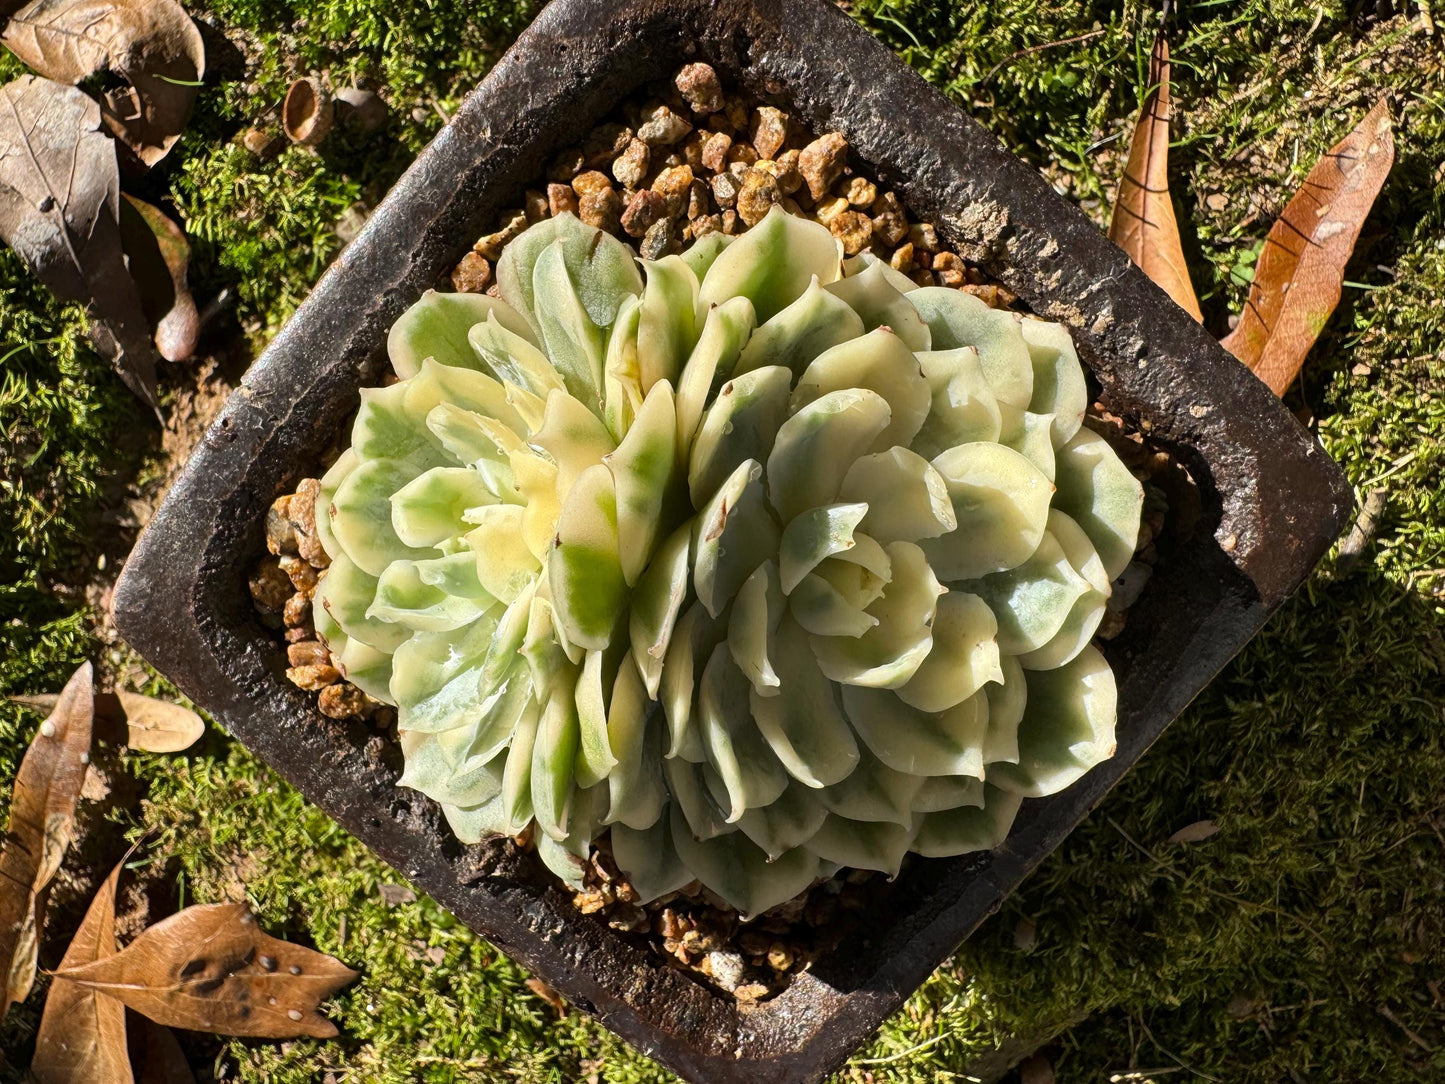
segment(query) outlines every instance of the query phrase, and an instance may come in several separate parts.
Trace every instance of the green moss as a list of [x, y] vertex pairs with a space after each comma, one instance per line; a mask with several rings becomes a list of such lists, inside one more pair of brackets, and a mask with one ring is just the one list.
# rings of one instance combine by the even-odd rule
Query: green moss
[[[1445, 416], [1445, 192], [1435, 171], [1445, 156], [1445, 80], [1427, 41], [1402, 18], [1364, 26], [1352, 5], [1289, 0], [1188, 7], [1173, 35], [1177, 108], [1174, 183], [1192, 269], [1213, 331], [1239, 306], [1268, 223], [1320, 152], [1345, 133], [1384, 86], [1397, 91], [1398, 161], [1347, 276], [1352, 283], [1292, 395], [1361, 492], [1383, 487], [1390, 502], [1373, 552], [1348, 576], [1329, 562], [1009, 903], [887, 1023], [844, 1078], [916, 1082], [952, 1079], [995, 1042], [1064, 1034], [1048, 1048], [1062, 1081], [1101, 1081], [1132, 1066], [1232, 1081], [1425, 1079], [1442, 1071], [1381, 1009], [1442, 1050], [1445, 1024], [1425, 985], [1445, 964], [1445, 827], [1441, 703], [1445, 698], [1445, 517], [1439, 483]], [[188, 756], [128, 756], [142, 805], [110, 814], [134, 833], [150, 828], [141, 861], [164, 863], [186, 902], [246, 896], [270, 928], [335, 953], [364, 973], [334, 1004], [344, 1037], [331, 1043], [202, 1042], [193, 1052], [245, 1081], [319, 1081], [328, 1069], [365, 1081], [662, 1080], [669, 1076], [575, 1011], [560, 1020], [523, 985], [525, 973], [424, 898], [387, 909], [377, 887], [400, 879], [221, 733]], [[237, 290], [240, 319], [258, 346], [297, 304], [339, 246], [334, 225], [357, 200], [370, 207], [533, 10], [529, 3], [216, 0], [191, 6], [253, 59], [249, 67], [213, 48], [212, 77], [190, 129], [147, 192], [171, 198], [195, 240], [194, 281], [203, 300], [224, 285]], [[55, 689], [82, 656], [100, 657], [82, 587], [117, 514], [117, 486], [144, 467], [157, 442], [123, 438], [149, 424], [84, 341], [80, 309], [56, 304], [0, 251], [0, 384], [0, 693]], [[857, 0], [854, 15], [1103, 223], [1142, 88], [1155, 7], [1137, 4]], [[261, 161], [235, 143], [248, 125], [275, 126], [274, 106], [293, 75], [325, 69], [336, 86], [357, 77], [382, 86], [393, 116], [382, 133]], [[0, 780], [10, 778], [38, 717], [0, 703]], [[16, 1080], [40, 1010], [34, 997], [0, 1031]], [[1175, 830], [1205, 818], [1221, 829], [1203, 843], [1168, 845]]]

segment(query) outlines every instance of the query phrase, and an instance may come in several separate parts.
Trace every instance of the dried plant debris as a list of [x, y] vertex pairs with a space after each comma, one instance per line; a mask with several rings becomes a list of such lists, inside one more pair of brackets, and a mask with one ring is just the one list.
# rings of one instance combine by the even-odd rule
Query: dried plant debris
[[1345, 268], [1353, 253], [1360, 231], [1394, 161], [1393, 129], [1388, 100], [1382, 97], [1350, 134], [1329, 150], [1311, 171], [1270, 232], [1256, 270], [1248, 302], [1234, 330], [1221, 342], [1281, 396], [1298, 374], [1306, 356], [1341, 297]]
[[[57, 978], [50, 987], [36, 1040], [36, 1047], [30, 1070], [36, 1084], [74, 1084], [82, 1081], [94, 1084], [130, 1084], [133, 1078], [129, 1061], [124, 1004], [95, 989]], [[114, 901], [122, 864], [118, 864], [95, 895], [63, 959], [61, 971], [113, 957], [116, 951]]]
[[200, 315], [187, 283], [190, 246], [184, 231], [160, 209], [124, 192], [119, 214], [122, 244], [131, 274], [137, 284], [147, 321], [155, 327], [154, 342], [159, 354], [169, 362], [187, 361], [195, 352], [201, 329]]
[[204, 46], [199, 31], [183, 8], [172, 0], [35, 0], [12, 16], [0, 40], [28, 65], [48, 79], [73, 85], [104, 69], [124, 80], [124, 85], [105, 92], [102, 109], [105, 123], [128, 152], [124, 157], [129, 168], [142, 172], [164, 158], [185, 126], [205, 72]]
[[157, 409], [154, 353], [139, 294], [124, 262], [119, 224], [120, 204], [119, 179], [113, 143], [101, 130], [101, 108], [78, 89], [33, 76], [25, 76], [0, 88], [0, 236], [59, 298], [87, 304], [92, 340], [134, 393], [153, 409]]
[[70, 679], [51, 713], [40, 726], [19, 768], [12, 796], [9, 823], [0, 857], [0, 971], [5, 983], [0, 1018], [13, 1003], [24, 1000], [33, 985], [43, 916], [45, 891], [57, 871], [70, 840], [76, 806], [83, 784], [91, 746], [93, 682], [92, 665], [84, 663]]
[[[126, 727], [126, 742], [131, 748], [154, 753], [166, 753], [183, 751], [195, 743], [204, 732], [204, 723], [198, 714], [182, 706], [134, 692], [119, 691], [110, 693], [95, 693], [94, 700], [94, 722]], [[11, 696], [11, 701], [46, 712], [53, 711], [60, 698], [54, 694]]]
[[317, 1011], [319, 1004], [356, 978], [356, 973], [328, 955], [266, 935], [243, 903], [192, 906], [148, 928], [122, 951], [112, 956], [57, 971], [56, 978], [109, 995], [161, 1025], [230, 1035], [271, 1038], [306, 1036], [329, 1039], [337, 1034], [336, 1026]]
[[1202, 322], [1202, 314], [1185, 263], [1168, 183], [1168, 153], [1170, 133], [1169, 49], [1162, 31], [1155, 39], [1149, 69], [1150, 90], [1136, 123], [1127, 163], [1113, 211], [1109, 235], [1143, 271], [1197, 321]]

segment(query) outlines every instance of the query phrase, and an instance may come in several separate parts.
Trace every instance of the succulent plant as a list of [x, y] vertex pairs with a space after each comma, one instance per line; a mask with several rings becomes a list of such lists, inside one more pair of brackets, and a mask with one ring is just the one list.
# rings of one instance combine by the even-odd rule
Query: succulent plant
[[896, 873], [906, 852], [951, 856], [1001, 843], [1024, 797], [1057, 792], [1113, 753], [1116, 694], [1110, 666], [1090, 643], [1114, 580], [1134, 554], [1143, 491], [1104, 440], [1082, 425], [1088, 398], [1084, 375], [1062, 326], [989, 308], [963, 291], [917, 286], [870, 256], [846, 262], [828, 229], [777, 210], [736, 240], [716, 233], [658, 261], [638, 261], [625, 245], [566, 214], [534, 224], [509, 244], [497, 266], [500, 297], [429, 293], [396, 322], [387, 345], [399, 382], [363, 391], [350, 446], [322, 481], [316, 528], [332, 562], [316, 593], [316, 624], [352, 683], [397, 708], [407, 785], [435, 798], [461, 841], [534, 828], [541, 859], [577, 884], [592, 841], [609, 825], [614, 859], [645, 900], [697, 880], [749, 915], [785, 901], [842, 866]]

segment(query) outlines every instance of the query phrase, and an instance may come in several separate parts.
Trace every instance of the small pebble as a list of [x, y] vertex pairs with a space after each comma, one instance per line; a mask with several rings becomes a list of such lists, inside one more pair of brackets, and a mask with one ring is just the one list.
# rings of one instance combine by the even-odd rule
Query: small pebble
[[730, 208], [734, 206], [741, 185], [737, 178], [730, 173], [722, 172], [712, 178], [711, 187], [713, 198], [721, 208]]
[[734, 209], [729, 208], [722, 213], [721, 218], [721, 232], [728, 235], [736, 235], [739, 231], [739, 217]]
[[480, 238], [472, 248], [487, 259], [493, 261], [499, 258], [503, 247], [527, 228], [528, 222], [525, 210], [512, 212], [505, 226], [496, 232]]
[[696, 217], [690, 223], [694, 239], [699, 239], [713, 233], [721, 231], [722, 227], [721, 214], [710, 214]]
[[289, 578], [275, 561], [266, 561], [261, 564], [256, 573], [248, 582], [250, 592], [257, 605], [263, 609], [279, 615], [295, 591]]
[[954, 288], [964, 285], [966, 278], [966, 266], [961, 257], [951, 252], [939, 252], [933, 258], [932, 267], [939, 285]]
[[691, 221], [708, 213], [710, 209], [710, 192], [706, 184], [700, 180], [695, 179], [689, 187], [687, 200], [686, 217]]
[[289, 495], [278, 499], [268, 510], [265, 527], [268, 551], [276, 555], [297, 553], [297, 541], [294, 528], [287, 517], [291, 498]]
[[745, 962], [739, 953], [727, 950], [715, 950], [707, 954], [706, 958], [712, 978], [721, 987], [730, 992], [736, 990], [742, 982], [745, 969]]
[[788, 118], [780, 109], [769, 106], [761, 106], [754, 110], [750, 130], [750, 136], [753, 147], [761, 159], [773, 159], [786, 143]]
[[610, 233], [615, 232], [620, 224], [620, 218], [623, 207], [621, 198], [615, 189], [609, 188], [590, 191], [579, 197], [579, 216], [584, 223], [597, 229]]
[[651, 156], [650, 148], [642, 140], [633, 138], [626, 146], [620, 155], [614, 159], [611, 166], [613, 177], [621, 184], [635, 189], [640, 186], [647, 174]]
[[322, 689], [318, 698], [318, 706], [320, 711], [329, 718], [342, 719], [364, 714], [367, 706], [367, 699], [360, 689], [350, 684], [339, 683], [329, 685]]
[[909, 240], [917, 250], [930, 253], [936, 252], [939, 246], [935, 228], [929, 223], [910, 225], [907, 236]]
[[776, 181], [771, 175], [761, 170], [750, 170], [744, 176], [742, 185], [737, 196], [737, 212], [747, 226], [753, 226], [761, 222], [773, 205], [779, 202], [781, 197]]
[[872, 238], [872, 220], [865, 214], [852, 210], [845, 210], [832, 218], [828, 225], [830, 230], [843, 244], [845, 255], [850, 256], [856, 255], [868, 246]]
[[645, 119], [637, 131], [637, 137], [650, 146], [667, 146], [682, 140], [692, 129], [692, 125], [684, 118], [665, 105], [658, 104], [645, 114]]
[[318, 691], [338, 681], [341, 675], [332, 665], [309, 665], [305, 666], [289, 668], [286, 673], [292, 684], [309, 691]]
[[295, 592], [285, 603], [282, 611], [283, 623], [287, 628], [309, 627], [312, 615], [312, 607], [311, 598], [304, 592]]
[[689, 194], [694, 178], [692, 169], [684, 164], [664, 169], [652, 183], [652, 190], [663, 197], [666, 203], [666, 212], [669, 217], [678, 217], [686, 210]]
[[677, 164], [685, 164], [696, 171], [702, 167], [702, 157], [705, 144], [708, 137], [707, 133], [700, 131], [693, 131], [683, 142], [680, 146], [680, 160]]
[[886, 192], [876, 198], [870, 209], [873, 215], [874, 234], [887, 245], [898, 245], [909, 236], [909, 224], [900, 202], [894, 192]]
[[330, 665], [331, 660], [329, 649], [318, 640], [306, 640], [290, 644], [287, 650], [288, 661], [291, 667]]
[[620, 218], [621, 228], [632, 237], [643, 237], [656, 222], [667, 215], [667, 201], [661, 194], [650, 189], [644, 189], [634, 194]]
[[815, 209], [815, 214], [818, 220], [825, 225], [830, 225], [836, 217], [849, 209], [848, 201], [843, 197], [831, 197], [820, 202]]
[[676, 235], [672, 219], [664, 217], [655, 222], [646, 232], [639, 247], [639, 253], [644, 259], [657, 260], [668, 254], [675, 243]]
[[[911, 243], [906, 242], [894, 251], [889, 260], [890, 265], [895, 269], [906, 273], [912, 269], [915, 251]], [[877, 228], [875, 219], [875, 234]]]
[[492, 264], [480, 252], [472, 251], [467, 253], [452, 271], [451, 280], [454, 289], [460, 293], [484, 293], [492, 281]]
[[601, 192], [612, 188], [612, 182], [607, 175], [597, 170], [589, 170], [579, 173], [571, 179], [571, 185], [579, 200], [587, 195]]
[[569, 183], [550, 183], [547, 192], [550, 214], [554, 217], [563, 213], [571, 213], [576, 214], [578, 207], [577, 195]]
[[675, 78], [673, 84], [695, 114], [706, 115], [715, 113], [723, 107], [723, 93], [720, 81], [715, 70], [707, 63], [692, 63], [683, 67]]
[[821, 199], [842, 172], [845, 165], [848, 146], [846, 139], [840, 133], [830, 132], [808, 144], [800, 153], [798, 168], [814, 199]]
[[729, 168], [738, 167], [750, 167], [758, 161], [760, 156], [752, 144], [734, 141], [729, 147], [725, 155], [725, 160]]
[[846, 191], [846, 197], [851, 206], [858, 208], [868, 207], [876, 201], [878, 193], [876, 185], [862, 177], [854, 177], [849, 181]]

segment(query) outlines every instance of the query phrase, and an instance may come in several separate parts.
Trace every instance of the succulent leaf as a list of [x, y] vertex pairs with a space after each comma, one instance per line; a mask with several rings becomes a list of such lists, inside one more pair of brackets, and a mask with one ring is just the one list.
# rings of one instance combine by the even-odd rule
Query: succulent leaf
[[387, 345], [400, 382], [363, 392], [349, 447], [320, 481], [316, 534], [332, 561], [314, 596], [315, 627], [348, 678], [371, 697], [396, 704], [407, 786], [434, 799], [463, 843], [530, 828], [541, 861], [568, 884], [580, 885], [593, 839], [610, 829], [614, 858], [644, 902], [696, 880], [749, 916], [764, 911], [845, 866], [896, 874], [909, 851], [943, 856], [998, 846], [1026, 797], [1053, 794], [1112, 753], [1116, 696], [1111, 670], [1091, 640], [1137, 540], [1143, 489], [1102, 438], [1083, 426], [1089, 387], [1066, 329], [990, 308], [965, 292], [916, 285], [868, 253], [845, 262], [829, 230], [776, 209], [740, 238], [711, 234], [677, 255], [640, 263], [623, 244], [566, 214], [535, 224], [509, 243], [496, 268], [501, 298], [428, 293], [396, 322]]

